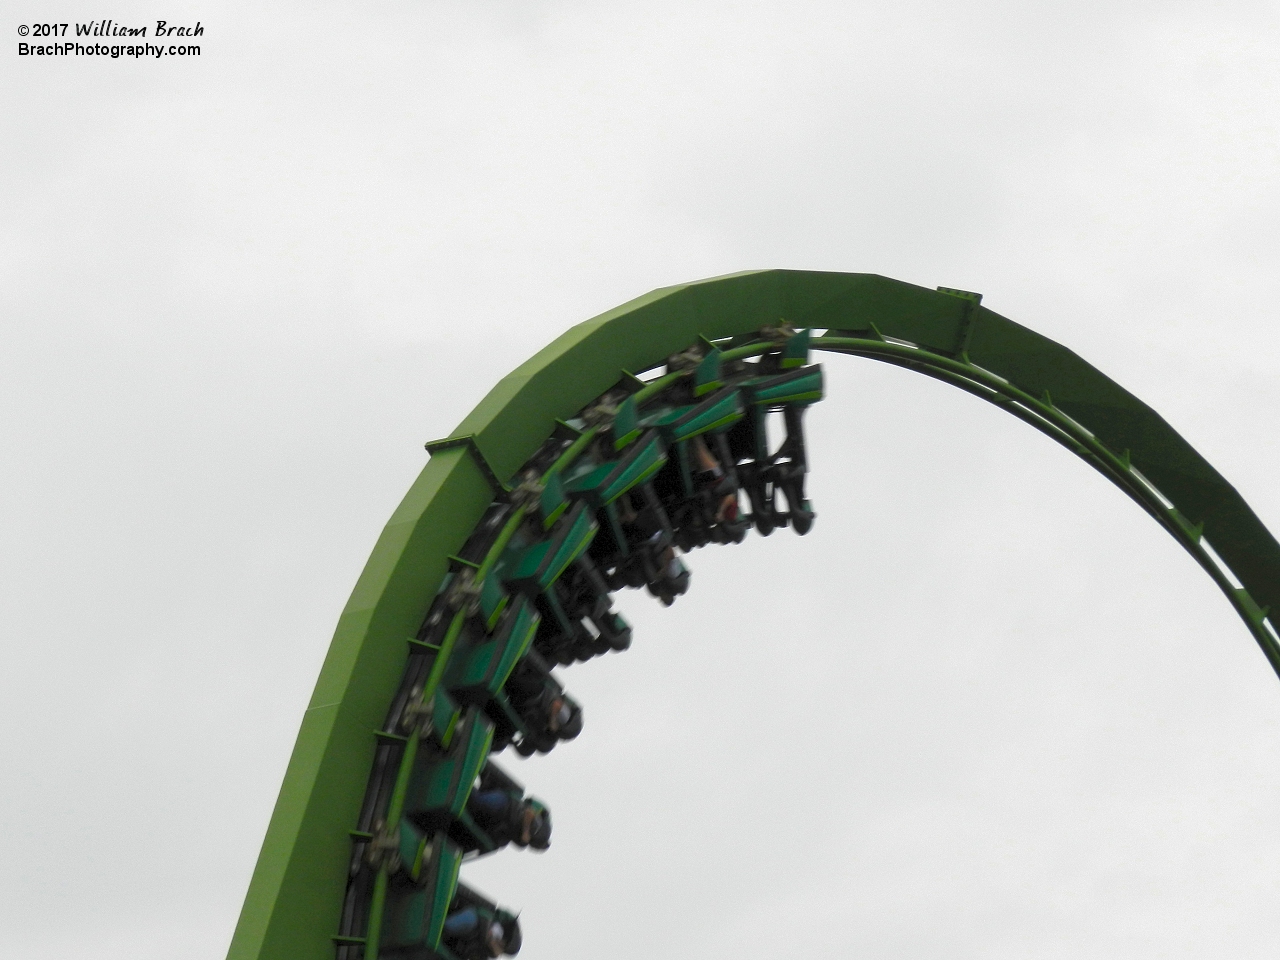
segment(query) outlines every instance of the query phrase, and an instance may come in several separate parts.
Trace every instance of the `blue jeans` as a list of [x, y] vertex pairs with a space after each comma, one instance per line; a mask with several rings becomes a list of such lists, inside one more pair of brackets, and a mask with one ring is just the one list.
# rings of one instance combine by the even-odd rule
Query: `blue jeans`
[[443, 924], [443, 932], [446, 937], [466, 937], [472, 935], [479, 926], [480, 919], [477, 911], [470, 906], [462, 910], [448, 916]]

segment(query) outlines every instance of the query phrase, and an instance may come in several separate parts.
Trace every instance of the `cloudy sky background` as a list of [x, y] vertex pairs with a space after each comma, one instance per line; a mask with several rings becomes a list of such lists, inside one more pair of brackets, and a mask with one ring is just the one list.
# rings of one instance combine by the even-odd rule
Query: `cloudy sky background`
[[[1273, 3], [579, 2], [564, 0], [350, 4], [4, 2], [0, 218], [0, 501], [3, 670], [0, 674], [0, 910], [8, 952], [34, 960], [219, 960], [224, 956], [296, 731], [338, 614], [382, 525], [424, 462], [423, 441], [445, 435], [499, 377], [572, 324], [664, 284], [765, 266], [859, 271], [980, 291], [991, 308], [1068, 345], [1162, 412], [1280, 530], [1276, 311], [1280, 308], [1280, 15]], [[1117, 490], [1039, 434], [968, 395], [872, 361], [831, 358], [829, 398], [811, 414], [815, 531], [695, 553], [693, 591], [669, 611], [636, 594], [619, 601], [637, 628], [633, 650], [567, 672], [588, 713], [583, 737], [546, 758], [507, 765], [554, 809], [557, 841], [545, 856], [508, 852], [467, 870], [468, 881], [523, 912], [527, 960], [831, 956], [990, 958], [1271, 957], [1280, 927], [1280, 688], [1242, 623], [1196, 564]], [[98, 20], [204, 24], [200, 59], [19, 59], [17, 24]]]

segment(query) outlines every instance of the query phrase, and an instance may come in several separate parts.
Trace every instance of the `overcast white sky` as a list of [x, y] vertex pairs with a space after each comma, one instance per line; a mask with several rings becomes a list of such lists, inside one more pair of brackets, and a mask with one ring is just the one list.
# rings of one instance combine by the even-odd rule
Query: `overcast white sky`
[[[337, 617], [381, 526], [425, 460], [421, 442], [447, 433], [493, 382], [570, 325], [660, 285], [763, 266], [862, 271], [983, 292], [988, 306], [1068, 345], [1158, 409], [1280, 530], [1276, 313], [1280, 306], [1280, 16], [1274, 3], [702, 2], [142, 3], [0, 2], [8, 40], [0, 81], [0, 446], [0, 643], [0, 919], [7, 953], [33, 960], [219, 960], [223, 958], [301, 715]], [[1280, 686], [1229, 605], [1191, 560], [1121, 494], [1039, 434], [963, 393], [874, 362], [832, 358], [829, 397], [811, 416], [815, 532], [695, 553], [693, 591], [668, 612], [635, 594], [621, 600], [637, 631], [633, 650], [567, 672], [588, 717], [582, 738], [539, 760], [507, 765], [554, 809], [557, 840], [545, 856], [507, 852], [467, 872], [470, 882], [523, 911], [527, 960], [749, 959], [806, 954], [879, 958], [1272, 958], [1280, 928]], [[18, 24], [99, 20], [204, 24], [199, 59], [19, 58]]]

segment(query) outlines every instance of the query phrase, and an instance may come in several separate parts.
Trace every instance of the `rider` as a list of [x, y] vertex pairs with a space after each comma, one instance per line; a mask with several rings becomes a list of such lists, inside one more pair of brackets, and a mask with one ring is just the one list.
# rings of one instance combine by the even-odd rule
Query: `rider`
[[500, 910], [490, 910], [482, 906], [464, 905], [448, 915], [443, 925], [442, 940], [463, 960], [488, 960], [504, 955], [516, 955], [522, 946], [522, 937], [517, 919], [512, 915]]
[[527, 727], [526, 734], [517, 746], [519, 752], [526, 757], [536, 751], [544, 753], [552, 749], [557, 741], [574, 739], [582, 730], [582, 709], [563, 690], [540, 655], [535, 651], [530, 651], [521, 661], [506, 683], [505, 689], [512, 708], [520, 715]]
[[482, 787], [473, 791], [468, 800], [468, 810], [476, 821], [499, 845], [512, 842], [522, 847], [544, 850], [549, 847], [551, 832], [551, 820], [549, 811], [541, 802], [500, 787]]
[[737, 487], [732, 478], [727, 476], [719, 461], [711, 451], [702, 435], [693, 438], [691, 442], [693, 454], [698, 470], [694, 477], [695, 484], [703, 486], [714, 498], [718, 498], [713, 518], [715, 523], [734, 523], [738, 517], [738, 504]]

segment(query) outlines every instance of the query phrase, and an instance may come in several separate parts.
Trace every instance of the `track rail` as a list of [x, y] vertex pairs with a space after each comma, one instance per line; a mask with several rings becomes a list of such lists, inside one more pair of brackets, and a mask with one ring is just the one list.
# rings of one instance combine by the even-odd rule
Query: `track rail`
[[[630, 630], [608, 610], [608, 590], [647, 583], [667, 603], [684, 588], [672, 567], [660, 576], [653, 562], [708, 541], [733, 542], [741, 525], [712, 509], [726, 505], [724, 479], [693, 474], [714, 460], [746, 494], [759, 532], [790, 523], [802, 531], [812, 519], [803, 496], [804, 450], [800, 412], [818, 396], [797, 387], [772, 390], [761, 383], [808, 377], [807, 349], [859, 356], [905, 367], [979, 395], [1045, 433], [1108, 477], [1188, 550], [1225, 593], [1278, 674], [1280, 647], [1269, 609], [1280, 609], [1280, 546], [1230, 485], [1158, 415], [1070, 351], [982, 307], [978, 294], [929, 290], [871, 275], [764, 271], [662, 289], [574, 328], [501, 381], [448, 439], [427, 445], [433, 456], [383, 532], [341, 619], [304, 721], [229, 953], [229, 960], [300, 960], [480, 956], [485, 930], [506, 931], [489, 951], [519, 948], [513, 915], [456, 881], [461, 860], [507, 844], [539, 846], [537, 823], [549, 829], [545, 808], [487, 759], [507, 745], [532, 754], [576, 733], [582, 713], [546, 667], [626, 647]], [[788, 438], [781, 448], [758, 446], [764, 409], [784, 409]], [[482, 821], [481, 793], [524, 813], [524, 821]], [[458, 933], [473, 916], [483, 918], [471, 940]], [[780, 490], [790, 509], [776, 509]]]
[[1160, 524], [1193, 557], [1221, 589], [1245, 623], [1275, 671], [1280, 675], [1280, 642], [1267, 613], [1204, 536], [1204, 521], [1193, 523], [1158, 488], [1133, 465], [1128, 449], [1118, 454], [1107, 447], [1092, 432], [1055, 406], [1048, 394], [1038, 399], [993, 373], [960, 359], [934, 353], [911, 344], [841, 336], [825, 336], [814, 340], [814, 348], [847, 355], [865, 357], [900, 366], [955, 386], [996, 405], [1061, 444], [1110, 480]]

